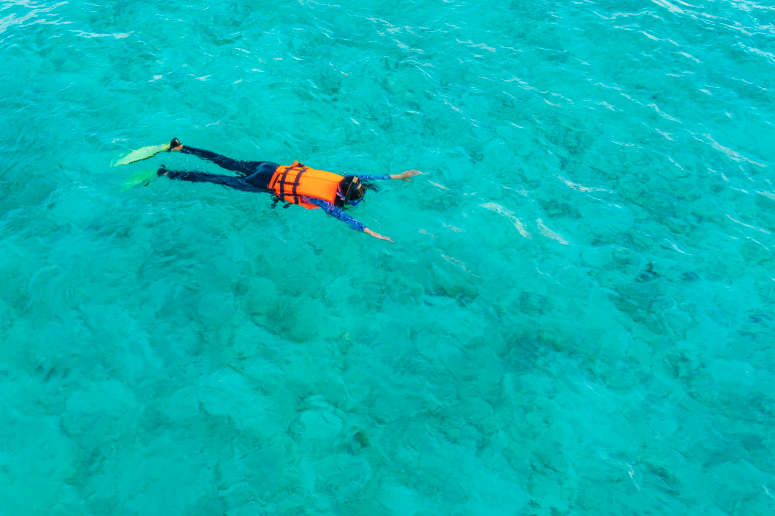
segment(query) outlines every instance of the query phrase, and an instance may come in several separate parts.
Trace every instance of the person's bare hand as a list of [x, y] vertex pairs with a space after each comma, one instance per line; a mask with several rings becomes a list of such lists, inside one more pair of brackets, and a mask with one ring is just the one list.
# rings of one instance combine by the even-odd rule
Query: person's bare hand
[[404, 180], [406, 181], [410, 181], [409, 177], [410, 178], [420, 174], [422, 173], [418, 170], [417, 170], [411, 169], [413, 170], [409, 170], [402, 172], [404, 173], [399, 174], [399, 178]]
[[367, 228], [366, 227], [363, 231], [373, 237], [380, 239], [389, 241], [389, 242], [393, 243], [392, 239], [375, 232]]

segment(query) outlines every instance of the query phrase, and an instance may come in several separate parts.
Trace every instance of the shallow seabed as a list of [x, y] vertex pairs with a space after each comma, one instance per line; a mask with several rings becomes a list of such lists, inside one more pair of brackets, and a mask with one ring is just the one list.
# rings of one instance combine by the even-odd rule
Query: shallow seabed
[[[3, 0], [0, 11], [0, 514], [14, 515], [547, 515], [762, 515], [775, 513], [775, 350], [775, 190], [773, 183], [775, 7], [751, 1], [553, 2], [404, 1], [287, 2], [51, 2]], [[319, 211], [270, 209], [269, 196], [163, 179], [122, 191], [126, 177], [164, 164], [175, 169], [219, 170], [190, 156], [165, 154], [125, 167], [109, 167], [116, 155], [173, 138], [243, 160], [299, 161], [333, 172], [379, 174], [418, 168], [426, 173], [410, 183], [390, 182], [351, 213], [371, 228], [396, 240], [394, 245], [361, 235]]]

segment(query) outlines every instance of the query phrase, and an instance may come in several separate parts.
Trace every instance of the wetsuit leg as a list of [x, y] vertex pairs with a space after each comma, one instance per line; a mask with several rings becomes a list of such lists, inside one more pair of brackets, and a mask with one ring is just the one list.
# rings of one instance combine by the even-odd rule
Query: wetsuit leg
[[238, 177], [223, 175], [209, 174], [201, 172], [173, 171], [163, 168], [158, 171], [159, 175], [166, 175], [171, 179], [193, 182], [204, 182], [222, 185], [243, 191], [256, 192], [264, 192], [268, 191], [266, 187], [260, 188], [248, 183], [243, 179]]
[[212, 162], [221, 167], [238, 173], [243, 176], [252, 175], [256, 170], [262, 163], [268, 163], [269, 162], [251, 161], [241, 161], [232, 159], [210, 151], [195, 148], [187, 146], [183, 146], [181, 153], [193, 155], [205, 160]]

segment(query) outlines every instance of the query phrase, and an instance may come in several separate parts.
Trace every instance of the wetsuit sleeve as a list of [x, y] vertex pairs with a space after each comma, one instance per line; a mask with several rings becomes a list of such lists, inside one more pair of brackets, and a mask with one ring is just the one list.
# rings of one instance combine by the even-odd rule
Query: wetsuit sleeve
[[304, 201], [318, 206], [324, 210], [328, 214], [346, 223], [350, 227], [356, 231], [363, 232], [366, 227], [361, 223], [346, 213], [341, 209], [326, 201], [320, 199], [308, 197], [301, 197]]
[[376, 180], [380, 180], [391, 179], [390, 174], [386, 174], [382, 175], [357, 175], [358, 178], [362, 181]]

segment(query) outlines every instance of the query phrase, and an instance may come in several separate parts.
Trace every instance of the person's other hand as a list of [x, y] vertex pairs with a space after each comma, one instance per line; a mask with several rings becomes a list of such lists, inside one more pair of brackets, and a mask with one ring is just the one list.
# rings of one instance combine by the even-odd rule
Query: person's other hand
[[380, 239], [389, 241], [389, 242], [393, 243], [392, 239], [375, 232], [367, 228], [366, 227], [363, 231], [373, 237]]
[[410, 181], [409, 177], [410, 178], [420, 174], [422, 173], [418, 170], [417, 170], [411, 169], [413, 170], [409, 170], [402, 172], [404, 173], [399, 174], [399, 178], [404, 180], [406, 181]]

